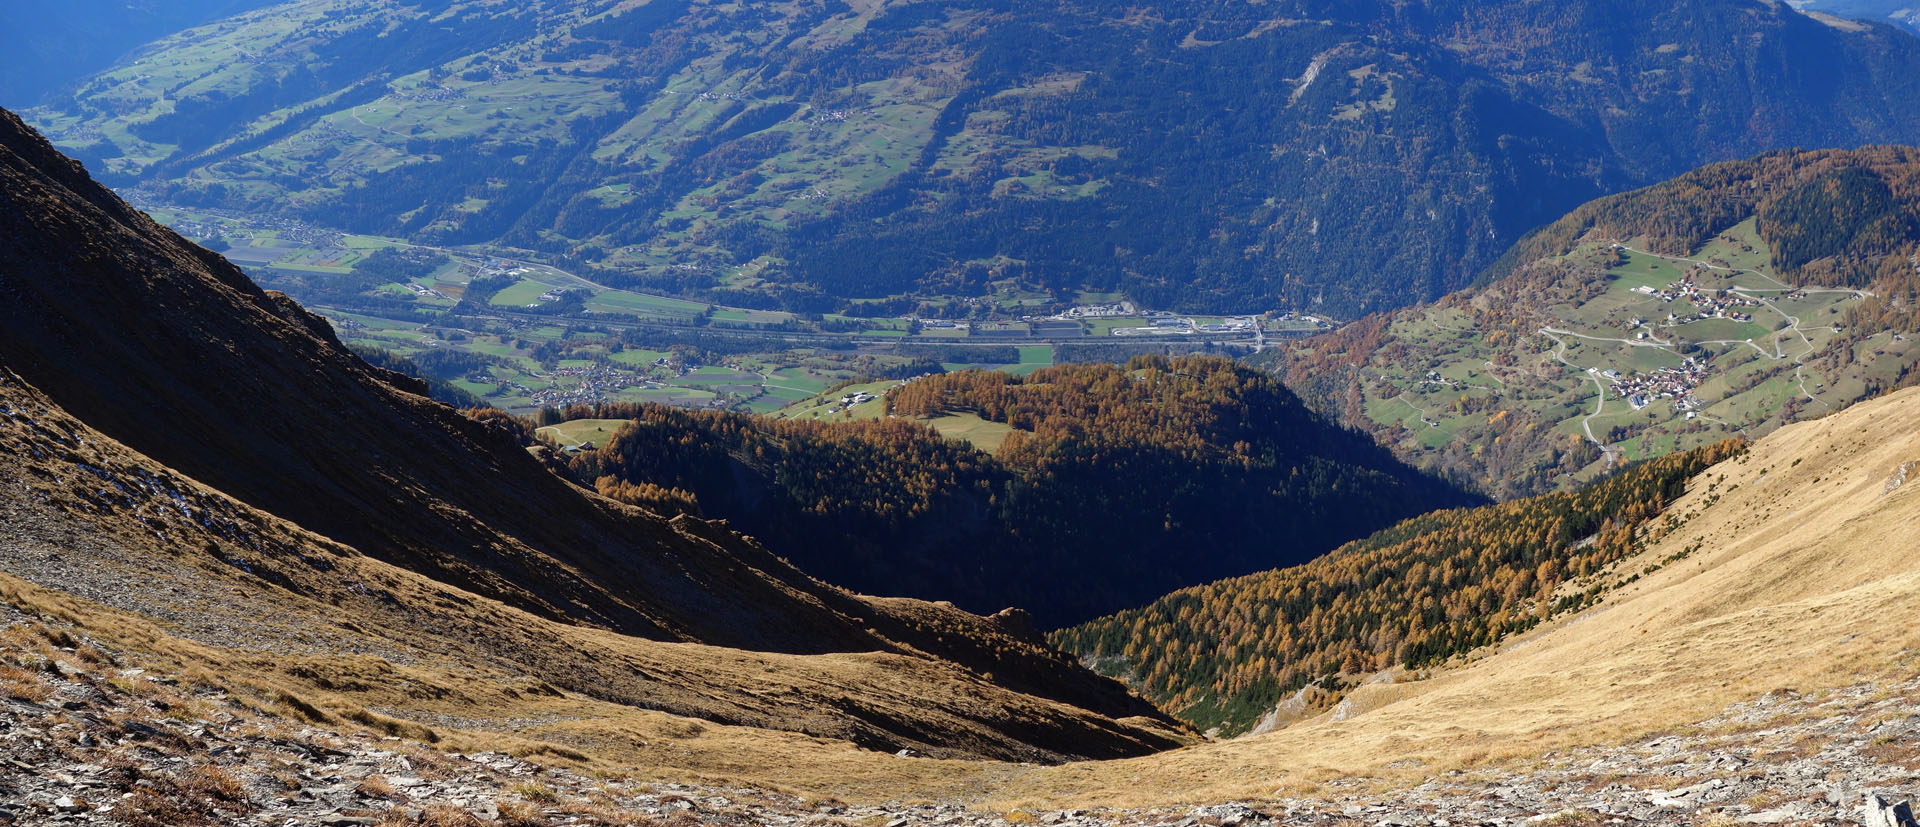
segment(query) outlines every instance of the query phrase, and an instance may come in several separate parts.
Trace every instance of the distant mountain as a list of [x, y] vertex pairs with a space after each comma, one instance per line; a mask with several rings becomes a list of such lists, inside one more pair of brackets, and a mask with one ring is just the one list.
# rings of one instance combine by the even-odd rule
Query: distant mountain
[[1342, 0], [1009, 3], [1004, 0], [767, 5], [665, 0], [641, 5], [565, 0], [534, 4], [302, 0], [173, 36], [32, 117], [117, 186], [141, 186], [174, 203], [225, 206], [438, 243], [499, 242], [538, 251], [609, 284], [701, 293], [721, 303], [829, 311], [856, 297], [971, 296], [1018, 287], [1072, 300], [1082, 288], [1122, 291], [1154, 307], [1240, 310], [1314, 306], [1344, 316], [1435, 299], [1464, 285], [1522, 234], [1591, 198], [1668, 178], [1700, 164], [1782, 147], [1920, 141], [1920, 41], [1886, 28], [1812, 17], [1760, 0], [1531, 0], [1509, 3]]
[[1368, 318], [1337, 332], [1290, 344], [1269, 354], [1295, 391], [1346, 423], [1369, 431], [1407, 460], [1505, 498], [1578, 485], [1624, 463], [1710, 443], [1738, 433], [1755, 437], [1796, 419], [1815, 418], [1915, 381], [1920, 321], [1913, 312], [1920, 281], [1920, 150], [1872, 147], [1857, 151], [1784, 152], [1710, 166], [1648, 189], [1594, 201], [1516, 245], [1484, 277], [1487, 283], [1436, 302]]
[[[1177, 588], [1311, 559], [1348, 540], [1422, 512], [1477, 503], [1479, 498], [1405, 467], [1365, 437], [1319, 419], [1271, 376], [1219, 357], [1137, 357], [1128, 364], [1060, 365], [1018, 379], [999, 372], [972, 371], [917, 379], [886, 393], [889, 420], [788, 421], [651, 406], [617, 406], [575, 413], [633, 420], [601, 444], [569, 461], [580, 482], [651, 505], [664, 487], [689, 493], [701, 512], [764, 539], [769, 549], [830, 580], [864, 592], [943, 599], [980, 613], [1015, 605], [1029, 610], [1042, 628], [1056, 628], [1146, 602]], [[936, 419], [952, 430], [958, 420], [994, 453], [944, 438], [924, 421]]]
[[273, 0], [63, 0], [59, 2], [22, 2], [9, 5], [5, 27], [0, 27], [0, 106], [20, 108], [40, 103], [45, 96], [70, 87], [107, 68], [129, 52], [158, 38], [248, 9], [267, 5]]
[[[506, 417], [471, 419], [424, 397], [425, 383], [369, 365], [343, 348], [325, 322], [127, 206], [10, 113], [0, 109], [0, 411], [5, 417], [6, 564], [12, 574], [187, 628], [256, 628], [271, 621], [330, 635], [337, 624], [357, 643], [302, 644], [297, 651], [334, 660], [276, 660], [268, 672], [333, 693], [375, 685], [317, 677], [367, 667], [354, 656], [385, 651], [401, 665], [453, 670], [490, 687], [535, 681], [595, 702], [835, 738], [872, 748], [1036, 760], [1135, 754], [1174, 744], [1155, 709], [1047, 647], [1028, 626], [919, 602], [861, 597], [813, 580], [726, 527], [684, 517], [672, 520], [593, 495], [552, 475], [518, 444]], [[765, 680], [736, 673], [747, 662], [797, 676], [827, 694], [772, 702], [754, 694]], [[194, 607], [184, 613], [153, 576], [183, 568]], [[245, 646], [251, 637], [213, 633], [212, 646]], [[89, 563], [62, 570], [63, 554]], [[870, 666], [891, 675], [876, 686]], [[915, 703], [895, 703], [902, 685]]]

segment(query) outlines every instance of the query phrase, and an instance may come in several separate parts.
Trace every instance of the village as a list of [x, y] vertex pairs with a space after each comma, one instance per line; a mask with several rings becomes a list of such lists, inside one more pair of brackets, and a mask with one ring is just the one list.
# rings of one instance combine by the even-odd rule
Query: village
[[[1678, 281], [1659, 289], [1644, 285], [1633, 288], [1633, 292], [1651, 296], [1668, 305], [1684, 298], [1695, 308], [1694, 312], [1684, 315], [1670, 312], [1667, 317], [1668, 324], [1682, 323], [1698, 319], [1721, 318], [1744, 322], [1752, 322], [1752, 314], [1734, 308], [1757, 308], [1763, 305], [1757, 300], [1740, 294], [1729, 288], [1712, 293], [1699, 289], [1695, 282], [1695, 271], [1690, 270]], [[1644, 321], [1637, 320], [1627, 328], [1631, 330], [1643, 325]], [[1646, 340], [1647, 336], [1643, 331], [1638, 338]]]
[[[500, 381], [485, 370], [477, 370], [463, 377], [468, 382], [499, 385], [508, 393], [526, 396], [535, 406], [564, 408], [573, 405], [590, 405], [613, 401], [620, 392], [630, 388], [645, 388], [655, 390], [673, 390], [675, 386], [642, 373], [601, 364], [584, 366], [566, 366], [555, 368], [548, 373], [534, 375], [548, 380], [547, 387], [532, 388], [516, 381]], [[657, 360], [649, 367], [683, 377], [695, 371], [698, 366], [689, 366], [676, 357]]]
[[[1208, 334], [1257, 335], [1261, 330], [1261, 321], [1253, 314], [1226, 315], [1217, 321], [1200, 321], [1193, 317], [1180, 315], [1167, 311], [1145, 310], [1128, 300], [1107, 304], [1078, 305], [1049, 316], [1022, 316], [1021, 321], [1033, 323], [1083, 322], [1097, 320], [1138, 319], [1145, 323], [1137, 325], [1113, 325], [1106, 333], [1111, 336], [1151, 336]], [[1306, 327], [1317, 331], [1332, 329], [1335, 325], [1329, 320], [1308, 315], [1285, 312], [1271, 318], [1285, 327]]]
[[1634, 410], [1641, 410], [1657, 399], [1672, 400], [1675, 410], [1686, 412], [1686, 419], [1692, 419], [1704, 405], [1692, 392], [1707, 379], [1710, 357], [1687, 356], [1680, 367], [1661, 367], [1648, 374], [1623, 375], [1618, 370], [1590, 371], [1613, 383], [1616, 390]]

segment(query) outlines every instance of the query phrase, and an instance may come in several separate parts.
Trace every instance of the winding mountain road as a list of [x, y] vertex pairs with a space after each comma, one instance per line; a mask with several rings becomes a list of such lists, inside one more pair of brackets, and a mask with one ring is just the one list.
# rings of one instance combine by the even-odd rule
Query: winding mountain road
[[1602, 450], [1608, 470], [1614, 467], [1620, 459], [1616, 454], [1617, 450], [1597, 438], [1591, 430], [1590, 421], [1604, 411], [1606, 389], [1604, 385], [1591, 369], [1583, 368], [1566, 359], [1564, 355], [1567, 345], [1552, 328], [1542, 328], [1540, 333], [1555, 341], [1556, 348], [1553, 354], [1554, 358], [1570, 368], [1581, 371], [1584, 376], [1595, 384], [1598, 393], [1595, 410], [1581, 420], [1581, 426], [1587, 438]]

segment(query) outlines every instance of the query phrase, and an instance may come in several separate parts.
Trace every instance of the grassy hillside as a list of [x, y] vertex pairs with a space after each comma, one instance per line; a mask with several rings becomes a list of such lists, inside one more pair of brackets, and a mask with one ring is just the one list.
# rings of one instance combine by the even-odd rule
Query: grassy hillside
[[1363, 437], [1318, 420], [1272, 377], [1217, 357], [1139, 357], [1127, 365], [1080, 364], [1045, 367], [1023, 377], [974, 371], [835, 389], [825, 405], [798, 405], [787, 420], [646, 406], [569, 410], [574, 421], [543, 430], [563, 443], [614, 415], [635, 421], [567, 462], [574, 478], [619, 498], [652, 507], [693, 509], [761, 538], [770, 550], [827, 579], [859, 591], [946, 600], [982, 613], [1013, 605], [1028, 610], [1043, 628], [1054, 628], [1144, 603], [1172, 589], [1312, 558], [1347, 540], [1424, 511], [1476, 502], [1474, 497], [1402, 466]]
[[[1818, 420], [1787, 425], [1693, 479], [1666, 511], [1678, 525], [1612, 570], [1618, 576], [1642, 575], [1594, 605], [1432, 675], [1387, 674], [1354, 692], [1337, 708], [1278, 731], [1142, 759], [1036, 773], [1005, 785], [1002, 795], [1074, 804], [1338, 795], [1348, 790], [1371, 801], [1444, 778], [1460, 778], [1482, 795], [1519, 774], [1558, 768], [1566, 779], [1542, 812], [1552, 814], [1570, 797], [1593, 800], [1612, 795], [1643, 801], [1651, 793], [1709, 781], [1719, 772], [1687, 753], [1627, 778], [1585, 748], [1653, 738], [1712, 737], [1761, 773], [1832, 745], [1844, 755], [1850, 731], [1832, 727], [1832, 709], [1768, 712], [1762, 696], [1852, 706], [1844, 690], [1865, 685], [1903, 710], [1913, 703], [1920, 637], [1910, 596], [1920, 576], [1920, 499], [1913, 484], [1920, 439], [1920, 390], [1907, 389]], [[1731, 704], [1758, 704], [1759, 713], [1715, 721]], [[1814, 730], [1790, 740], [1774, 736], [1803, 724]], [[1764, 810], [1765, 799], [1742, 804]]]
[[1366, 429], [1406, 459], [1505, 498], [1575, 486], [1624, 463], [1709, 444], [1732, 435], [1759, 436], [1786, 422], [1819, 416], [1908, 383], [1915, 363], [1913, 300], [1920, 262], [1920, 155], [1905, 148], [1787, 153], [1707, 167], [1656, 187], [1592, 202], [1517, 244], [1485, 277], [1487, 284], [1434, 303], [1366, 319], [1342, 331], [1291, 344], [1272, 357], [1292, 387], [1348, 424]]
[[1317, 712], [1381, 669], [1427, 669], [1591, 605], [1628, 579], [1599, 576], [1674, 528], [1656, 521], [1693, 476], [1742, 449], [1731, 442], [1641, 464], [1581, 490], [1480, 508], [1437, 512], [1405, 521], [1304, 565], [1183, 589], [1151, 604], [1054, 633], [1050, 640], [1109, 674], [1124, 677], [1145, 695], [1196, 725], [1230, 735], [1246, 733], [1293, 695], [1295, 718]]
[[1903, 103], [1920, 93], [1920, 41], [1886, 28], [1835, 24], [1748, 0], [1672, 3], [1241, 3], [1165, 0], [1144, 9], [1111, 0], [1029, 5], [983, 0], [861, 3], [551, 2], [300, 0], [175, 35], [34, 114], [35, 121], [113, 180], [175, 203], [280, 214], [342, 229], [441, 244], [503, 242], [597, 270], [595, 280], [753, 307], [819, 312], [848, 308], [847, 298], [924, 298], [964, 316], [963, 298], [1018, 292], [1061, 300], [1089, 289], [1183, 310], [1254, 312], [1278, 305], [1350, 315], [1438, 297], [1461, 286], [1523, 233], [1590, 198], [1767, 148], [1920, 140], [1920, 126]]

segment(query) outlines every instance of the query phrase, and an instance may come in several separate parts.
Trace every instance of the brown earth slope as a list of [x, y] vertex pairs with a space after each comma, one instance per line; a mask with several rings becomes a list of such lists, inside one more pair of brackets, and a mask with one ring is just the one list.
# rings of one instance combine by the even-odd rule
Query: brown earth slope
[[[440, 666], [541, 681], [582, 699], [849, 739], [867, 746], [1034, 760], [1135, 754], [1169, 746], [1164, 717], [1113, 682], [1094, 676], [1020, 628], [933, 604], [859, 597], [813, 580], [722, 525], [658, 516], [598, 498], [549, 474], [504, 436], [418, 395], [411, 381], [370, 367], [346, 351], [320, 319], [252, 285], [239, 270], [131, 210], [9, 113], [0, 112], [0, 361], [10, 411], [31, 409], [7, 455], [10, 543], [20, 564], [98, 551], [80, 571], [43, 571], [39, 582], [170, 623], [224, 616], [243, 626], [274, 625], [300, 639], [305, 619], [330, 617], [386, 644], [321, 640], [305, 645], [317, 658], [403, 645], [437, 651]], [[212, 592], [273, 586], [259, 596], [174, 607], [137, 573], [182, 553], [202, 575], [179, 574], [175, 587]], [[179, 499], [219, 501], [226, 524]], [[846, 681], [846, 669], [873, 671], [873, 682]], [[207, 642], [232, 645], [223, 634], [202, 629]], [[1148, 728], [1114, 723], [1136, 715]]]

